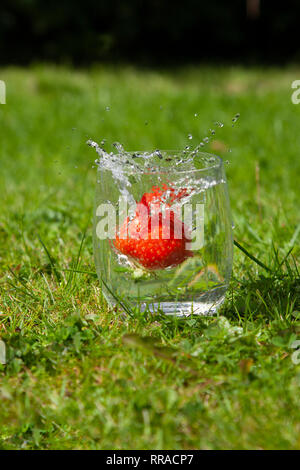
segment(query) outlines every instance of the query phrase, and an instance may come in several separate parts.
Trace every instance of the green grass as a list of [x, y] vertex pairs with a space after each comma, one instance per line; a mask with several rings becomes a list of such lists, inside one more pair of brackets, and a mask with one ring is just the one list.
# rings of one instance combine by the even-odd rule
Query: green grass
[[[7, 81], [7, 105], [0, 105], [1, 208], [0, 219], [0, 335], [7, 348], [7, 362], [0, 366], [0, 449], [7, 449], [224, 449], [300, 449], [299, 403], [300, 365], [296, 365], [297, 353], [291, 346], [300, 337], [299, 241], [300, 106], [291, 104], [291, 82], [299, 77], [300, 69], [270, 70], [231, 68], [189, 68], [170, 71], [151, 71], [128, 68], [97, 68], [86, 71], [37, 66], [27, 69], [0, 69], [0, 79]], [[85, 143], [88, 138], [122, 142], [127, 149], [180, 148], [189, 143], [188, 132], [194, 136], [193, 143], [203, 138], [216, 119], [226, 124], [218, 132], [212, 149], [231, 162], [227, 167], [236, 241], [269, 269], [257, 264], [236, 247], [232, 283], [225, 303], [217, 317], [181, 320], [138, 314], [126, 318], [107, 308], [94, 273], [92, 246], [92, 225], [95, 173], [92, 164], [97, 155]], [[231, 119], [238, 112], [242, 115], [233, 129]]]

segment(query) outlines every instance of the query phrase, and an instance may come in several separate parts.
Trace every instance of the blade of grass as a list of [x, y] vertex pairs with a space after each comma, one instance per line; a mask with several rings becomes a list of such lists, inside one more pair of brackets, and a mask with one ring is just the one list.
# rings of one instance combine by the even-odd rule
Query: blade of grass
[[8, 284], [12, 287], [18, 291], [22, 292], [24, 295], [28, 295], [29, 296], [35, 300], [40, 300], [39, 298], [31, 294], [28, 290], [29, 289], [25, 290], [17, 286], [13, 283], [11, 281], [7, 281], [7, 285]]
[[76, 273], [87, 274], [95, 276], [97, 276], [97, 273], [96, 272], [80, 270], [70, 269], [72, 268], [67, 268], [65, 269], [61, 269], [61, 271], [65, 272], [69, 272], [71, 271]]
[[293, 245], [288, 251], [286, 255], [285, 256], [282, 261], [279, 261], [278, 259], [278, 267], [275, 273], [276, 275], [285, 263], [285, 265], [289, 271], [288, 267], [289, 263], [288, 264], [287, 260], [292, 251], [294, 247]]
[[79, 266], [80, 258], [84, 241], [85, 240], [86, 232], [87, 228], [85, 228], [81, 241], [77, 255], [75, 264], [71, 267], [76, 269], [74, 271], [73, 268], [70, 272], [70, 273], [66, 286], [67, 289], [72, 284], [73, 278], [74, 277], [73, 274], [78, 267]]
[[251, 254], [235, 240], [234, 241], [234, 245], [242, 251], [246, 256], [268, 272], [272, 273], [272, 270], [259, 260], [253, 255]]
[[49, 284], [44, 274], [42, 272], [42, 276], [44, 280], [50, 295], [51, 302], [54, 304], [55, 304], [55, 300], [53, 295]]
[[288, 244], [293, 246], [295, 243], [297, 239], [300, 232], [300, 223], [299, 223], [295, 230], [293, 235]]
[[36, 300], [39, 300], [39, 298], [33, 294], [24, 282], [23, 280], [22, 280], [17, 276], [16, 275], [10, 267], [8, 265], [8, 269], [13, 276], [16, 280], [19, 283], [24, 287], [25, 291], [24, 291], [13, 284], [12, 282], [8, 281], [7, 282], [12, 286], [19, 290], [22, 290], [22, 292], [26, 293]]
[[53, 271], [58, 282], [60, 282], [61, 278], [59, 273], [57, 270], [56, 265], [56, 261], [51, 255], [45, 244], [39, 235], [38, 234], [38, 238], [47, 255], [48, 258]]
[[130, 307], [126, 305], [123, 301], [119, 299], [117, 295], [113, 292], [112, 291], [108, 286], [103, 279], [101, 281], [104, 285], [105, 287], [115, 300], [121, 307], [126, 313], [132, 317], [133, 316], [133, 312], [131, 311]]

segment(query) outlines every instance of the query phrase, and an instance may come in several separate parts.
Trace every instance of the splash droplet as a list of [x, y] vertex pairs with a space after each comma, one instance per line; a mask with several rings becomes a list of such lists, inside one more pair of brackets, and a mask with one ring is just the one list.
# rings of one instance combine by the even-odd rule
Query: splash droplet
[[[232, 122], [235, 123], [236, 123], [236, 122], [239, 118], [240, 117], [240, 113], [238, 113], [232, 118]], [[231, 126], [234, 127], [234, 124]]]
[[118, 142], [114, 142], [113, 145], [118, 151], [120, 154], [124, 153], [124, 149], [122, 145]]
[[221, 128], [225, 125], [221, 122], [217, 121], [216, 123], [215, 121], [215, 125]]
[[155, 150], [154, 154], [157, 156], [158, 156], [159, 159], [162, 159], [163, 158], [161, 153], [160, 150], [156, 149], [158, 150]]

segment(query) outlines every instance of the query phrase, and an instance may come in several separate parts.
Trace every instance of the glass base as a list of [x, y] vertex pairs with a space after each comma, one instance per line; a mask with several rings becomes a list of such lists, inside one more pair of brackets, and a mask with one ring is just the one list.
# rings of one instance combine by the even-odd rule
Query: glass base
[[[142, 313], [147, 311], [154, 314], [162, 313], [168, 316], [174, 316], [183, 318], [191, 315], [208, 316], [215, 315], [225, 299], [225, 295], [227, 290], [227, 285], [224, 285], [204, 293], [195, 301], [184, 301], [180, 300], [176, 301], [162, 301], [158, 302], [152, 301], [137, 302], [131, 301], [128, 307], [132, 308], [138, 307]], [[114, 298], [106, 292], [106, 289], [103, 289], [104, 296], [111, 307], [116, 307], [117, 305]], [[125, 309], [121, 309], [126, 313]]]
[[153, 313], [161, 312], [167, 315], [179, 317], [186, 317], [192, 315], [206, 316], [210, 316], [216, 314], [219, 308], [225, 300], [225, 295], [223, 295], [214, 301], [210, 300], [211, 301], [205, 300], [193, 302], [166, 302], [143, 304], [141, 306], [142, 311], [148, 310]]
[[215, 314], [217, 312], [217, 308], [215, 304], [203, 303], [195, 303], [189, 302], [181, 303], [165, 302], [167, 303], [155, 304], [149, 305], [149, 310], [152, 312], [162, 311], [166, 315], [171, 315], [179, 317], [186, 317], [192, 315], [203, 315], [207, 316]]

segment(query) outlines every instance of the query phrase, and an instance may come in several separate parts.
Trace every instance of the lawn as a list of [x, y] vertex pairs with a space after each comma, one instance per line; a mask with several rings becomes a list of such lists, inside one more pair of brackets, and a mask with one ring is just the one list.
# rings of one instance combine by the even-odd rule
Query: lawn
[[[1, 209], [0, 220], [0, 349], [6, 346], [6, 364], [0, 364], [0, 449], [300, 449], [300, 411], [299, 407], [300, 355], [292, 346], [300, 336], [299, 232], [300, 107], [291, 103], [291, 81], [300, 78], [300, 69], [188, 68], [173, 70], [143, 70], [130, 67], [77, 70], [36, 65], [28, 69], [8, 68], [0, 69], [0, 79], [5, 80], [7, 89], [6, 104], [0, 106]], [[216, 152], [229, 162], [227, 169], [236, 240], [266, 267], [260, 266], [235, 246], [233, 277], [228, 296], [217, 317], [179, 319], [138, 314], [124, 318], [119, 312], [109, 310], [102, 296], [93, 261], [92, 226], [95, 183], [94, 151], [86, 145], [86, 139], [119, 141], [128, 149], [182, 148], [191, 143], [187, 134], [192, 133], [194, 144], [204, 137], [216, 120], [224, 123], [207, 149]], [[240, 112], [239, 121], [232, 128], [232, 116]]]

